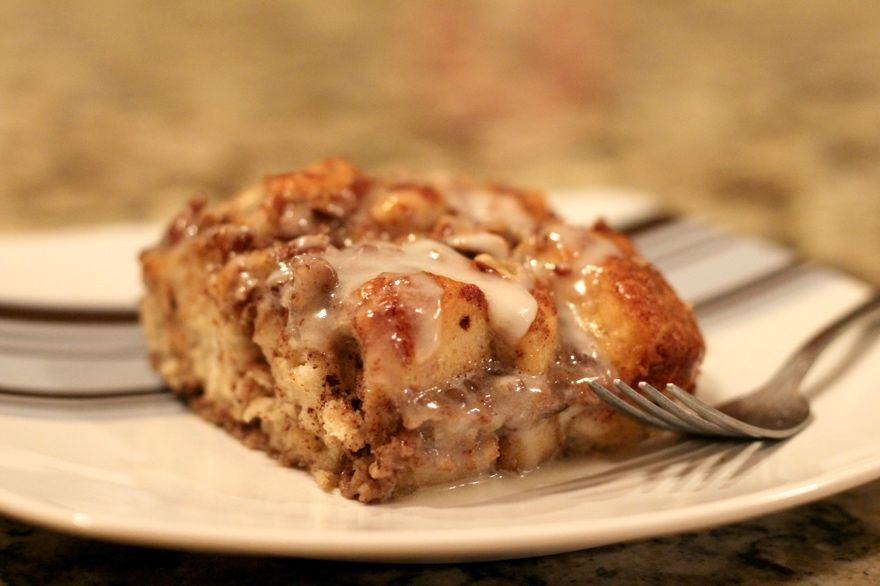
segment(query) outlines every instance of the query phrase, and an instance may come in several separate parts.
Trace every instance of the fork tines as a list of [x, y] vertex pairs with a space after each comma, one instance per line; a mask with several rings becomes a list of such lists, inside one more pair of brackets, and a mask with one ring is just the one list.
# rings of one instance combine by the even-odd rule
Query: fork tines
[[639, 383], [640, 392], [617, 378], [613, 383], [619, 393], [614, 392], [594, 381], [588, 382], [595, 394], [619, 410], [647, 424], [667, 430], [699, 435], [730, 437], [762, 437], [761, 433], [747, 429], [747, 425], [737, 421], [696, 399], [688, 392], [673, 384], [666, 385], [666, 395], [646, 382]]

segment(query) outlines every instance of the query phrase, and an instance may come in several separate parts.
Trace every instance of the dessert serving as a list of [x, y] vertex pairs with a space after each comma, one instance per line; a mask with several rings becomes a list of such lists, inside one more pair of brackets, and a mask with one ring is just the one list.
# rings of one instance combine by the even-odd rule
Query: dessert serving
[[140, 310], [155, 367], [169, 385], [202, 416], [225, 427], [248, 445], [270, 452], [284, 464], [309, 470], [320, 486], [364, 502], [383, 501], [424, 486], [507, 470], [526, 471], [557, 455], [633, 446], [649, 431], [595, 398], [587, 381], [673, 383], [692, 391], [705, 346], [692, 314], [655, 269], [639, 256], [629, 239], [600, 223], [588, 229], [566, 224], [549, 209], [541, 193], [461, 179], [409, 176], [369, 177], [341, 159], [328, 159], [302, 171], [277, 175], [227, 201], [211, 204], [197, 198], [172, 222], [161, 242], [141, 254], [146, 291]]

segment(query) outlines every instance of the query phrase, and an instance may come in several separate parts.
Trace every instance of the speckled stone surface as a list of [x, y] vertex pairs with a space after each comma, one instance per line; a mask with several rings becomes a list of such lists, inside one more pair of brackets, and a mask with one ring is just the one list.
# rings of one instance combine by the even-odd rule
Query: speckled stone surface
[[[167, 216], [195, 191], [223, 194], [256, 180], [261, 174], [292, 169], [329, 153], [345, 155], [373, 171], [396, 167], [442, 168], [548, 187], [592, 184], [628, 186], [658, 194], [669, 207], [791, 244], [809, 256], [827, 260], [880, 284], [880, 10], [876, 3], [851, 0], [700, 2], [597, 1], [363, 2], [344, 1], [251, 3], [228, 0], [165, 3], [109, 0], [47, 3], [3, 0], [0, 9], [0, 231]], [[0, 584], [437, 583], [808, 584], [880, 584], [880, 483], [874, 483], [808, 506], [714, 530], [529, 560], [445, 566], [391, 566], [197, 554], [115, 545], [65, 536], [0, 517]]]

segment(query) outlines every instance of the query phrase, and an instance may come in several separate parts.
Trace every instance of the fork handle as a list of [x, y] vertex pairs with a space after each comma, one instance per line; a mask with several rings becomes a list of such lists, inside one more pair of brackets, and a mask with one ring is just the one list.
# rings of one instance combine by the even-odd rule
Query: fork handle
[[800, 382], [806, 375], [822, 351], [841, 334], [851, 326], [876, 313], [880, 318], [880, 292], [875, 291], [868, 299], [834, 321], [815, 334], [802, 345], [791, 357], [786, 367], [776, 373], [773, 378], [774, 383], [781, 385], [786, 385]]

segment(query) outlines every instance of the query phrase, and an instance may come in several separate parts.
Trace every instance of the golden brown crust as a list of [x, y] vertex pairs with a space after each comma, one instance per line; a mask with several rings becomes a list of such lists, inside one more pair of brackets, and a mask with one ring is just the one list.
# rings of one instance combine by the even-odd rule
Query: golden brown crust
[[643, 381], [660, 386], [670, 383], [692, 389], [703, 354], [704, 344], [691, 310], [685, 306], [655, 268], [636, 257], [621, 256], [608, 258], [603, 264], [603, 276], [588, 283], [588, 303], [584, 304], [583, 318], [595, 325], [593, 332], [611, 362], [617, 366], [618, 376], [626, 382]]

